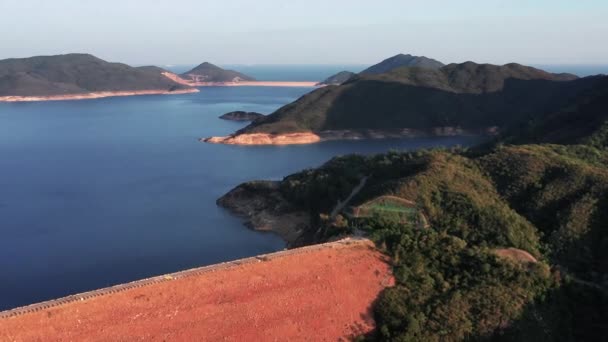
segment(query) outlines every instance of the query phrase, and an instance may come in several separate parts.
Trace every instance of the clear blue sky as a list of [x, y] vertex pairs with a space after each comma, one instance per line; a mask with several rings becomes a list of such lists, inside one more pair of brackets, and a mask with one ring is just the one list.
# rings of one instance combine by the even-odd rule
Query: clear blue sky
[[448, 63], [470, 60], [500, 64], [514, 61], [529, 64], [608, 64], [608, 0], [356, 0], [131, 0], [0, 0], [0, 58], [79, 52], [89, 52], [107, 60], [138, 64], [193, 64], [206, 60], [222, 64], [370, 64], [397, 53], [408, 53], [432, 57]]

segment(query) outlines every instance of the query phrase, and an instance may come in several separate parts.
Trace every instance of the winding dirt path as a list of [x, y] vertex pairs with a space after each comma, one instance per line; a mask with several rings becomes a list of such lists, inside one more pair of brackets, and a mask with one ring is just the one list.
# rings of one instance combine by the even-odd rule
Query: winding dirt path
[[362, 178], [361, 177], [360, 183], [356, 186], [353, 189], [347, 198], [343, 201], [338, 201], [338, 202], [332, 211], [330, 215], [330, 218], [335, 218], [337, 214], [341, 212], [344, 208], [346, 206], [347, 206], [354, 196], [355, 196], [362, 190], [366, 183], [369, 177], [370, 176], [366, 176]]

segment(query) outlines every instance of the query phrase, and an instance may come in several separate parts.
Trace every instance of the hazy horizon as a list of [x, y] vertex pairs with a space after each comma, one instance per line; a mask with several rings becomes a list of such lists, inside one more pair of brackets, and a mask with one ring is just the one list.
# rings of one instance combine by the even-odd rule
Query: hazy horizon
[[89, 53], [110, 61], [118, 61], [134, 65], [191, 65], [206, 61], [227, 65], [316, 65], [368, 65], [398, 53], [407, 53], [435, 58], [445, 63], [472, 61], [483, 63], [501, 64], [515, 62], [524, 64], [601, 65], [608, 62], [608, 45], [603, 42], [608, 35], [608, 2], [596, 0], [581, 2], [540, 0], [536, 1], [466, 0], [455, 3], [435, 0], [425, 2], [388, 0], [378, 2], [337, 0], [330, 3], [319, 0], [311, 0], [304, 3], [288, 3], [275, 0], [261, 0], [254, 3], [235, 0], [211, 1], [126, 1], [110, 0], [98, 3], [61, 0], [50, 2], [39, 0], [2, 0], [0, 4], [0, 31], [13, 33], [4, 36], [0, 59], [82, 52]]

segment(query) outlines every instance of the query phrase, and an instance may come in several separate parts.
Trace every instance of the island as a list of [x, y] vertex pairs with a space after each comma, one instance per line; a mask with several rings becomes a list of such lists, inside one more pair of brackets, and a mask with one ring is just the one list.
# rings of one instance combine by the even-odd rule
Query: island
[[[277, 232], [292, 247], [338, 240], [346, 235], [370, 237], [392, 260], [396, 284], [383, 292], [373, 306], [377, 327], [374, 340], [441, 341], [448, 330], [452, 340], [486, 340], [523, 341], [534, 335], [556, 341], [565, 336], [576, 336], [575, 340], [598, 340], [596, 327], [603, 326], [608, 299], [606, 276], [608, 261], [608, 232], [606, 228], [608, 203], [608, 76], [596, 77], [583, 82], [586, 86], [571, 96], [556, 79], [581, 88], [580, 81], [567, 81], [571, 76], [546, 75], [533, 83], [550, 85], [569, 99], [560, 108], [528, 117], [518, 117], [491, 142], [468, 149], [459, 148], [406, 152], [394, 151], [371, 156], [349, 155], [334, 158], [318, 168], [301, 171], [278, 181], [252, 181], [239, 185], [218, 200], [219, 205], [243, 217], [247, 225], [256, 230]], [[499, 79], [474, 85], [480, 94], [483, 89], [500, 89]], [[543, 76], [538, 71], [512, 66], [513, 70], [530, 72], [529, 77]], [[474, 86], [469, 82], [462, 82], [461, 88]], [[517, 79], [518, 83], [528, 84], [525, 79]], [[543, 96], [554, 97], [552, 91]]]
[[178, 94], [198, 92], [196, 88], [184, 83], [175, 81], [177, 75], [161, 68], [148, 66], [144, 67], [132, 67], [125, 64], [107, 62], [89, 54], [65, 54], [67, 55], [43, 56], [0, 60], [0, 102], [64, 100], [90, 99], [103, 97], [160, 94]]
[[305, 144], [337, 139], [350, 139], [476, 134], [494, 135], [509, 125], [536, 114], [547, 113], [562, 107], [573, 97], [597, 83], [598, 77], [579, 78], [570, 74], [554, 74], [538, 69], [514, 63], [501, 66], [466, 62], [459, 64], [451, 64], [438, 69], [417, 67], [400, 67], [381, 74], [360, 73], [340, 86], [328, 86], [317, 89], [229, 136], [204, 138], [203, 142], [244, 145], [287, 144]]
[[225, 120], [234, 121], [254, 121], [261, 118], [266, 117], [264, 116], [266, 115], [255, 112], [238, 111], [234, 111], [222, 115], [218, 118]]

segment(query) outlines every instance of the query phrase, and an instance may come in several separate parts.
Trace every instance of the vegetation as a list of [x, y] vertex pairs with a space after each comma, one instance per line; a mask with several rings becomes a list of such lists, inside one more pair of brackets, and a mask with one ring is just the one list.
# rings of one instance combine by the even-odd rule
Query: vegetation
[[62, 55], [0, 60], [0, 96], [43, 96], [73, 94], [106, 91], [172, 90], [188, 88], [169, 79], [161, 74], [165, 70], [155, 67], [143, 67], [135, 68], [124, 64], [107, 62], [88, 54], [68, 54]]
[[[608, 218], [608, 150], [590, 145], [500, 145], [484, 150], [437, 150], [402, 153], [392, 152], [368, 157], [353, 155], [335, 158], [318, 169], [307, 170], [288, 177], [279, 185], [283, 196], [296, 205], [310, 210], [314, 217], [326, 217], [338, 201], [343, 200], [365, 175], [369, 177], [366, 186], [352, 201], [351, 205], [360, 205], [379, 196], [388, 195], [413, 201], [429, 221], [429, 228], [422, 229], [413, 222], [398, 219], [389, 212], [376, 211], [379, 216], [347, 220], [329, 224], [327, 237], [354, 227], [362, 229], [390, 254], [394, 263], [397, 286], [384, 292], [375, 307], [378, 329], [372, 338], [403, 341], [484, 340], [528, 340], [531, 335], [544, 340], [600, 340], [608, 330], [604, 320], [608, 312], [608, 233], [605, 228]], [[500, 258], [493, 251], [511, 247], [527, 251], [538, 259], [538, 263], [516, 262]]]
[[408, 226], [399, 225], [379, 219], [372, 219], [366, 228], [376, 240], [383, 242], [395, 262], [394, 272], [398, 285], [385, 291], [376, 305], [377, 335], [383, 340], [419, 341], [461, 340], [473, 337], [488, 337], [505, 328], [508, 323], [519, 317], [525, 305], [547, 289], [551, 284], [549, 269], [545, 264], [529, 264], [506, 262], [493, 254], [490, 249], [468, 244], [463, 240], [447, 233], [430, 229], [423, 230]]
[[[385, 73], [401, 67], [414, 67], [434, 69], [438, 69], [444, 66], [444, 64], [436, 60], [425, 57], [411, 56], [413, 55], [398, 54], [368, 68], [361, 72], [361, 74], [374, 75]], [[325, 80], [319, 83], [319, 85], [339, 85], [346, 82], [358, 74], [348, 71], [342, 71], [329, 77]]]
[[[310, 211], [317, 242], [339, 234], [362, 230], [393, 258], [396, 286], [385, 290], [374, 307], [378, 329], [369, 339], [401, 341], [434, 341], [483, 340], [602, 341], [608, 334], [608, 128], [608, 77], [596, 77], [560, 83], [568, 75], [550, 75], [537, 70], [516, 65], [500, 67], [467, 63], [447, 66], [440, 70], [400, 69], [373, 78], [359, 76], [342, 86], [320, 89], [271, 115], [258, 126], [275, 129], [362, 127], [377, 125], [422, 125], [451, 124], [486, 125], [494, 123], [507, 128], [495, 141], [469, 150], [460, 149], [386, 153], [372, 156], [351, 155], [334, 158], [320, 168], [303, 171], [285, 178], [279, 186], [282, 196], [295, 206]], [[392, 196], [414, 204], [427, 222], [423, 225], [402, 218], [400, 210], [371, 210], [372, 216], [332, 215], [337, 203], [345, 200], [363, 178], [366, 185], [347, 205], [358, 207], [382, 196]], [[503, 252], [514, 249], [531, 254], [530, 258], [507, 258]], [[450, 105], [451, 111], [442, 111], [443, 105]]]
[[361, 74], [382, 74], [401, 67], [416, 67], [432, 69], [438, 69], [444, 66], [444, 64], [436, 60], [422, 56], [413, 56], [409, 54], [398, 54], [385, 60], [362, 71]]
[[255, 122], [237, 133], [283, 133], [303, 131], [344, 130], [387, 130], [407, 128], [431, 133], [436, 127], [456, 127], [471, 131], [479, 131], [494, 127], [506, 128], [517, 123], [527, 122], [539, 116], [557, 112], [569, 105], [575, 97], [593, 87], [601, 81], [601, 77], [578, 79], [574, 75], [548, 73], [537, 69], [516, 64], [498, 66], [468, 62], [461, 64], [451, 64], [438, 69], [415, 67], [401, 67], [382, 74], [361, 74], [353, 77], [339, 86], [330, 86], [318, 89], [283, 107], [261, 120]]
[[185, 73], [181, 74], [183, 78], [194, 81], [207, 82], [232, 82], [236, 79], [243, 81], [256, 81], [253, 77], [243, 74], [233, 70], [226, 70], [207, 62], [205, 62]]
[[524, 120], [506, 130], [503, 135], [502, 140], [507, 143], [547, 143], [570, 144], [585, 144], [600, 148], [608, 146], [608, 109], [608, 77], [597, 76], [588, 79], [593, 86], [585, 89], [575, 97], [569, 101], [567, 105], [557, 110], [544, 115], [538, 115], [528, 120]]

